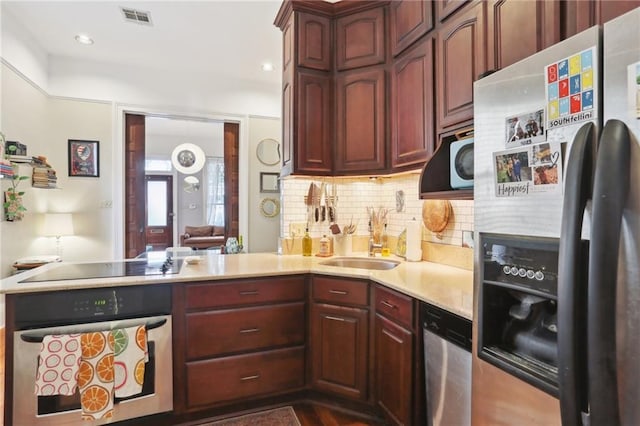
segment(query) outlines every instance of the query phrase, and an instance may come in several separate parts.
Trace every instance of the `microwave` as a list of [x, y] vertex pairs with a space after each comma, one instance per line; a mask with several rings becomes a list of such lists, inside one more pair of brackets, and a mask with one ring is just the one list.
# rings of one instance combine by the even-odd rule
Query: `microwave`
[[474, 138], [468, 138], [458, 141], [452, 142], [450, 146], [450, 185], [452, 189], [473, 188], [474, 168]]

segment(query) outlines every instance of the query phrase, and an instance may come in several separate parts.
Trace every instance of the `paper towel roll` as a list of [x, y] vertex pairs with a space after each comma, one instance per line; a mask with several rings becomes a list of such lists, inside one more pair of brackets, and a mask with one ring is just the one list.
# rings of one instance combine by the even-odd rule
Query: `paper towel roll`
[[407, 221], [406, 226], [407, 231], [406, 238], [406, 259], [409, 261], [422, 261], [422, 251], [421, 247], [422, 243], [422, 223], [414, 218], [414, 219]]

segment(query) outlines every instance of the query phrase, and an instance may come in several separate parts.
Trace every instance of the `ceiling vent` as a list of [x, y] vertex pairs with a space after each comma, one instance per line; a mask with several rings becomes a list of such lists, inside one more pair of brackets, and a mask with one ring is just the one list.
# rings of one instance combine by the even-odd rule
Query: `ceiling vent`
[[152, 25], [150, 14], [149, 12], [137, 10], [129, 8], [121, 7], [121, 10], [123, 14], [125, 21], [130, 22], [146, 25]]

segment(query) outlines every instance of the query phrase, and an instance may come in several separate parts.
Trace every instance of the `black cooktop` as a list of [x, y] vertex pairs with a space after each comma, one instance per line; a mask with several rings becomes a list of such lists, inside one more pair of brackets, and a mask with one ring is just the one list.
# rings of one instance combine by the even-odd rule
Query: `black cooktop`
[[145, 259], [126, 261], [104, 262], [73, 264], [61, 264], [57, 267], [33, 276], [19, 282], [36, 282], [99, 278], [163, 275], [179, 273], [183, 260], [166, 258], [160, 259]]

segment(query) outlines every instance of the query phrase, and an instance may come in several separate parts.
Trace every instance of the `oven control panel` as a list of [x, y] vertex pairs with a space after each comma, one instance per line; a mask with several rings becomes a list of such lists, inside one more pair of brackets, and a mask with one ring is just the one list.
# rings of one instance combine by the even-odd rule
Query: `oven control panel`
[[102, 296], [98, 297], [73, 299], [73, 312], [91, 315], [95, 315], [116, 314], [121, 311], [125, 311], [126, 307], [125, 303], [129, 300], [121, 295], [107, 295], [106, 297]]
[[16, 296], [15, 303], [16, 329], [21, 329], [89, 322], [108, 321], [108, 320], [171, 314], [171, 285], [154, 285], [152, 286], [131, 286], [96, 288], [44, 293], [32, 293]]
[[482, 234], [483, 262], [483, 281], [486, 282], [528, 289], [548, 295], [557, 296], [558, 255], [559, 249], [559, 240], [550, 238], [535, 238], [520, 236]]

